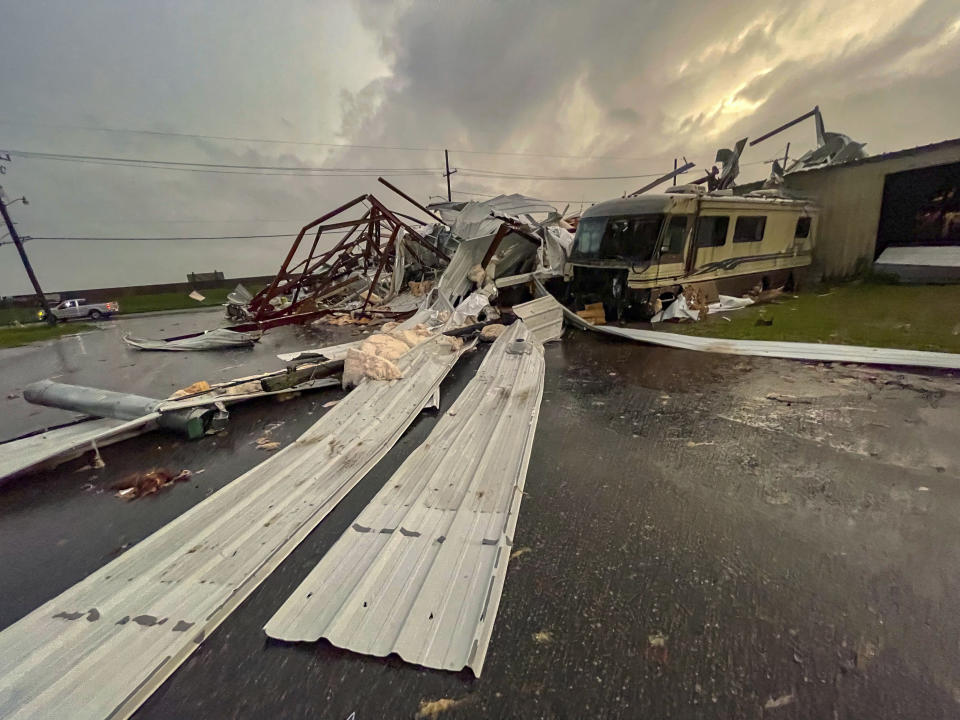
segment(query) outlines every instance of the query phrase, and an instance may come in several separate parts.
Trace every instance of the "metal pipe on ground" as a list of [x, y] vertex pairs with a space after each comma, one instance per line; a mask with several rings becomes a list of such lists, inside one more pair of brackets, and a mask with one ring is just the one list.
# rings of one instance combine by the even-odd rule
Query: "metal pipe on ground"
[[[26, 387], [23, 392], [24, 399], [31, 403], [82, 413], [93, 416], [127, 420], [132, 420], [154, 413], [164, 401], [138, 395], [41, 380]], [[185, 435], [191, 439], [202, 437], [217, 411], [211, 407], [198, 407], [161, 413], [157, 422], [162, 427]]]

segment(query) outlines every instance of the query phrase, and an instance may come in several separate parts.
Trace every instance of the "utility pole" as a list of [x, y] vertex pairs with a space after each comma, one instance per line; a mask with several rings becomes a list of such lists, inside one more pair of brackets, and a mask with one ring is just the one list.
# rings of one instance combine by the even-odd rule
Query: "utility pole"
[[445, 159], [446, 171], [444, 174], [446, 178], [447, 184], [447, 188], [448, 202], [452, 201], [452, 197], [450, 176], [458, 171], [455, 168], [452, 172], [450, 169], [449, 158], [449, 151], [445, 149], [444, 151], [445, 155]]
[[[678, 167], [678, 159], [674, 157], [674, 171], [675, 173]], [[675, 187], [677, 183], [676, 176], [675, 174], [672, 180], [672, 185]]]
[[785, 172], [786, 170], [789, 157], [790, 142], [787, 142], [786, 147], [784, 158], [783, 169]]
[[44, 311], [44, 317], [47, 322], [52, 325], [56, 323], [56, 318], [51, 312], [45, 296], [42, 290], [23, 246], [23, 243], [9, 214], [7, 207], [2, 198], [2, 187], [0, 187], [0, 211], [9, 233], [19, 253], [25, 269], [30, 280], [37, 295], [40, 305]]

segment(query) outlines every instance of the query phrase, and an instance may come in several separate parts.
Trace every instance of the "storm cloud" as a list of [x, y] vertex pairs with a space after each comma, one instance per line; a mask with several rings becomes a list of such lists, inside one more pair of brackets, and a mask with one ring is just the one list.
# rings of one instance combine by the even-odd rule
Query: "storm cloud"
[[[717, 148], [763, 132], [820, 104], [828, 128], [849, 134], [875, 153], [955, 137], [960, 98], [954, 90], [960, 63], [960, 9], [953, 0], [871, 0], [867, 2], [624, 2], [393, 2], [358, 0], [352, 5], [327, 6], [305, 0], [276, 3], [101, 3], [24, 3], [7, 10], [0, 35], [4, 101], [0, 114], [0, 148], [233, 164], [430, 169], [428, 175], [399, 177], [395, 181], [422, 199], [445, 194], [441, 148], [451, 148], [456, 197], [518, 191], [572, 204], [621, 195], [644, 180], [573, 181], [483, 177], [476, 170], [539, 176], [623, 176], [666, 171], [679, 156], [709, 167]], [[9, 196], [27, 195], [32, 204], [12, 208], [23, 233], [35, 236], [167, 236], [288, 233], [359, 192], [381, 192], [373, 178], [252, 176], [142, 169], [14, 158], [1, 180]], [[221, 269], [232, 275], [273, 273], [289, 240], [75, 242], [38, 240], [27, 244], [45, 285], [53, 289], [180, 280], [187, 271]], [[742, 179], [760, 178], [788, 140], [796, 156], [815, 141], [810, 122], [747, 152]], [[388, 150], [171, 137], [83, 130], [75, 128], [132, 128], [213, 135], [430, 149]], [[11, 246], [0, 247], [0, 294], [24, 292], [28, 285]]]

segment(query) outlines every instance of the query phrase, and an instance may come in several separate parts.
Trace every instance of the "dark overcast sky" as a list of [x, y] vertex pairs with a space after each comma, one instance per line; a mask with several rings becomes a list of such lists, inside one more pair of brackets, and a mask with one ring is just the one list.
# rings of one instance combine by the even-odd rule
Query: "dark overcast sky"
[[[368, 0], [326, 4], [304, 0], [195, 2], [58, 1], [6, 2], [0, 26], [0, 149], [252, 165], [439, 168], [441, 152], [331, 148], [316, 145], [236, 142], [90, 131], [61, 126], [124, 128], [270, 139], [601, 157], [594, 160], [452, 153], [455, 189], [464, 192], [520, 192], [573, 203], [616, 197], [644, 181], [545, 181], [470, 177], [469, 168], [538, 175], [627, 175], [668, 170], [678, 154], [708, 167], [717, 148], [760, 133], [819, 104], [828, 128], [849, 134], [875, 153], [960, 136], [960, 4], [956, 0], [664, 1], [563, 2], [556, 0], [437, 2]], [[372, 178], [247, 176], [141, 169], [14, 158], [0, 180], [11, 198], [26, 194], [31, 204], [12, 207], [22, 233], [37, 236], [181, 236], [294, 232], [311, 219], [363, 191], [389, 196]], [[220, 269], [231, 275], [275, 273], [288, 240], [86, 242], [37, 240], [27, 245], [44, 285], [51, 290], [182, 280], [187, 272]], [[814, 142], [811, 122], [745, 153], [744, 163], [768, 160], [790, 139], [796, 155]], [[12, 245], [0, 246], [0, 296], [29, 289]], [[425, 176], [399, 177], [395, 181], [422, 199], [445, 192], [437, 171]], [[763, 164], [745, 165], [742, 180], [763, 177], [768, 170]]]

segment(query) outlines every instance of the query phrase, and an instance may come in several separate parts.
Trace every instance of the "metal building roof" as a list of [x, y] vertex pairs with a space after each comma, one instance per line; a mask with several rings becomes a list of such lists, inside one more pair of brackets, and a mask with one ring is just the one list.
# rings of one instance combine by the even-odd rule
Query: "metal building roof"
[[339, 647], [379, 657], [395, 652], [406, 661], [437, 669], [460, 670], [469, 666], [478, 676], [482, 669], [505, 577], [543, 391], [544, 373], [543, 349], [520, 320], [496, 340], [476, 375], [423, 444], [414, 451], [264, 628], [270, 637], [290, 641], [315, 641], [323, 637]]
[[447, 346], [429, 340], [397, 361], [406, 376], [401, 381], [364, 381], [297, 440], [94, 573], [0, 633], [0, 718], [127, 718], [273, 570], [384, 455], [425, 406], [459, 355]]

